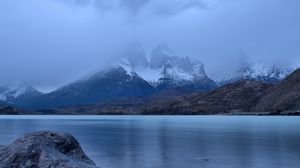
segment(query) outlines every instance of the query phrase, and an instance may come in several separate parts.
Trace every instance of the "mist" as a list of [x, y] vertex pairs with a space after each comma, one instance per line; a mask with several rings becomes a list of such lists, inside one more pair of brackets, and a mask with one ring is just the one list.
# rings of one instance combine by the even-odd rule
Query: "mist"
[[280, 66], [290, 66], [295, 67], [300, 65], [300, 9], [299, 11], [300, 1], [295, 0], [165, 0], [57, 0], [0, 0], [0, 83], [4, 83], [14, 81], [30, 83], [39, 89], [45, 91], [49, 91], [75, 80], [95, 70], [103, 67], [113, 62], [113, 54], [130, 41], [137, 41], [144, 47], [148, 56], [153, 48], [162, 43], [166, 43], [175, 51], [177, 55], [186, 56], [202, 61], [209, 76], [216, 79], [223, 78], [232, 74], [242, 60], [246, 58], [251, 62], [264, 61]]

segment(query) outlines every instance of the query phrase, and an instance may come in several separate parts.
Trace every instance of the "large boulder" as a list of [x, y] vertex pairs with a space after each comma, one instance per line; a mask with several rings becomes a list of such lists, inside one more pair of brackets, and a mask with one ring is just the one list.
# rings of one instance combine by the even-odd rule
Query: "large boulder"
[[94, 162], [86, 156], [77, 140], [74, 137], [67, 133], [47, 131], [36, 132], [27, 134], [21, 137], [14, 142], [8, 146], [0, 146], [0, 167], [3, 168], [97, 168]]

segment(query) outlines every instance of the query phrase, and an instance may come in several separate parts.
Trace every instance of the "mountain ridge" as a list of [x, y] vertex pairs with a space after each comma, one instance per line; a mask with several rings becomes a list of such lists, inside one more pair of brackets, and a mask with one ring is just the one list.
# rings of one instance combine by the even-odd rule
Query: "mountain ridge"
[[122, 67], [118, 67], [106, 71], [102, 71], [93, 75], [88, 78], [77, 81], [62, 87], [54, 91], [44, 95], [31, 102], [33, 108], [55, 107], [72, 105], [81, 104], [90, 104], [95, 103], [101, 101], [105, 101], [109, 99], [113, 99], [119, 97], [128, 97], [133, 96], [146, 95], [151, 94], [155, 92], [153, 88], [149, 84], [134, 73], [128, 74]]
[[[53, 109], [52, 113], [63, 114], [95, 114], [93, 115], [110, 114], [159, 115], [183, 115], [196, 114], [205, 115], [216, 114], [237, 115], [241, 114], [246, 115], [298, 115], [297, 111], [300, 109], [300, 68], [288, 76], [282, 82], [275, 84], [252, 80], [244, 80], [231, 83], [210, 91], [200, 92], [189, 92], [177, 90], [173, 92], [168, 91], [156, 93], [156, 94], [146, 97], [134, 97], [121, 99], [117, 99], [99, 104], [67, 107], [65, 108]], [[291, 100], [292, 104], [283, 104], [284, 109], [277, 108], [278, 102], [282, 103], [289, 102]], [[278, 98], [278, 89], [280, 90], [279, 95], [283, 95], [283, 98], [269, 100], [269, 96]], [[257, 108], [261, 108], [261, 103], [265, 109], [261, 110], [257, 110]], [[265, 99], [268, 99], [268, 104], [264, 103]], [[272, 109], [272, 105], [274, 105], [275, 109]], [[286, 99], [289, 101], [281, 101]]]
[[[119, 61], [111, 66], [66, 85], [54, 91], [27, 102], [27, 104], [21, 104], [21, 107], [28, 108], [44, 108], [59, 107], [73, 105], [92, 104], [100, 102], [104, 102], [118, 98], [140, 96], [148, 96], [164, 90], [181, 89], [187, 90], [204, 91], [213, 89], [217, 87], [217, 84], [211, 79], [207, 75], [205, 71], [204, 66], [201, 62], [197, 61], [193, 62], [187, 57], [183, 58], [178, 56], [168, 55], [164, 50], [171, 50], [164, 46], [159, 46], [153, 50], [151, 62], [147, 60], [144, 49], [137, 44], [132, 44], [123, 51], [119, 57]], [[165, 56], [157, 62], [156, 57], [160, 58], [161, 54]], [[149, 80], [148, 76], [151, 76], [153, 80]], [[154, 78], [152, 73], [156, 74]]]
[[34, 114], [87, 114], [91, 115], [118, 114], [151, 115], [189, 115], [193, 114], [206, 115], [214, 114], [237, 115], [241, 114], [246, 115], [299, 115], [300, 105], [300, 68], [277, 84], [268, 83], [250, 80], [245, 80], [225, 85], [211, 91], [197, 92], [182, 90], [168, 90], [149, 95], [150, 96], [137, 96], [118, 98], [103, 102], [99, 102], [94, 104], [88, 104], [68, 106], [63, 107], [38, 110], [24, 112], [14, 108], [13, 107], [5, 108], [3, 113], [13, 113], [20, 112], [23, 114], [27, 113]]
[[185, 57], [179, 56], [165, 44], [161, 44], [154, 48], [148, 58], [144, 49], [139, 43], [131, 43], [115, 55], [116, 59], [114, 64], [77, 80], [46, 94], [42, 94], [30, 86], [20, 87], [0, 87], [0, 99], [17, 107], [32, 109], [41, 108], [52, 108], [76, 105], [103, 103], [120, 98], [129, 98], [139, 96], [145, 97], [157, 94], [161, 92], [181, 90], [196, 92], [206, 92], [221, 88], [227, 84], [232, 84], [244, 81], [256, 81], [266, 83], [276, 83], [281, 80], [289, 73], [288, 69], [282, 68], [265, 62], [261, 62], [254, 64], [244, 63], [233, 77], [222, 81], [218, 84], [211, 78], [207, 74], [204, 65], [200, 60], [196, 60], [186, 56]]

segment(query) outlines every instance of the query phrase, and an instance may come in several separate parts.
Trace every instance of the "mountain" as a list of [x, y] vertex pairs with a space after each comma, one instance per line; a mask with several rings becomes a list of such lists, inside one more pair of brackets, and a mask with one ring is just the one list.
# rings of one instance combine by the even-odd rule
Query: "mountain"
[[188, 57], [182, 57], [175, 55], [173, 51], [165, 44], [160, 45], [153, 49], [151, 56], [150, 61], [147, 60], [145, 52], [143, 48], [139, 44], [134, 44], [126, 48], [124, 52], [120, 54], [121, 61], [120, 61], [119, 65], [126, 69], [128, 73], [133, 72], [139, 76], [144, 79], [159, 91], [177, 88], [180, 88], [188, 90], [193, 90], [204, 91], [216, 88], [217, 84], [211, 79], [207, 75], [205, 71], [204, 66], [200, 61], [196, 60], [192, 60]]
[[32, 86], [24, 84], [18, 84], [8, 85], [8, 84], [4, 86], [0, 86], [0, 100], [5, 102], [17, 105], [22, 105], [26, 103], [28, 101], [42, 95], [43, 94], [32, 87]]
[[251, 114], [255, 115], [262, 114], [266, 114], [299, 115], [298, 111], [300, 110], [300, 68], [280, 82], [275, 84], [251, 80], [242, 80], [222, 86], [221, 87], [211, 91], [201, 92], [182, 92], [182, 94], [175, 94], [180, 92], [176, 90], [173, 95], [170, 90], [165, 93], [161, 92], [152, 95], [148, 97], [136, 97], [120, 99], [103, 103], [92, 105], [78, 106], [69, 107], [62, 109], [57, 109], [56, 114], [82, 114], [82, 112], [86, 114], [158, 114], [162, 115], [167, 114]]
[[[84, 103], [80, 105], [67, 106], [63, 108], [57, 108], [53, 109], [36, 111], [37, 114], [93, 114], [158, 114], [162, 115], [167, 114], [254, 114], [252, 115], [266, 114], [300, 115], [296, 112], [300, 110], [300, 69], [298, 69], [279, 83], [275, 84], [251, 80], [243, 80], [228, 84], [225, 85], [211, 91], [199, 92], [174, 89], [157, 92], [153, 91], [153, 87], [145, 81], [144, 81], [151, 89], [148, 96], [133, 96], [115, 97], [112, 99], [92, 104], [88, 104]], [[77, 91], [79, 90], [74, 84], [74, 88], [68, 86], [70, 94], [74, 93], [79, 94], [83, 93], [74, 92], [74, 89]], [[127, 74], [126, 70], [120, 67], [118, 68], [126, 74]], [[89, 78], [98, 78], [96, 75]], [[52, 103], [54, 102], [48, 101], [46, 103]], [[83, 79], [87, 81], [91, 79]], [[60, 88], [63, 90], [67, 88]], [[61, 97], [61, 95], [57, 95], [56, 96]]]
[[23, 108], [41, 108], [62, 107], [72, 105], [79, 105], [101, 103], [116, 99], [140, 96], [146, 97], [157, 93], [169, 90], [175, 90], [204, 91], [213, 89], [217, 87], [216, 83], [208, 77], [201, 62], [192, 60], [188, 57], [181, 57], [173, 55], [170, 50], [166, 45], [160, 45], [152, 51], [151, 57], [151, 61], [148, 61], [145, 50], [138, 43], [132, 43], [116, 54], [116, 63], [103, 70], [97, 72], [87, 76], [77, 81], [60, 88], [50, 93], [38, 97], [29, 102], [23, 103]]
[[155, 89], [146, 81], [133, 72], [129, 73], [122, 67], [118, 66], [109, 68], [86, 77], [80, 80], [62, 87], [57, 90], [39, 97], [30, 103], [33, 108], [44, 108], [64, 106], [70, 105], [91, 104], [124, 97], [141, 96], [146, 96], [155, 93]]
[[248, 112], [253, 104], [256, 104], [260, 97], [266, 94], [268, 90], [274, 85], [262, 82], [245, 80], [226, 85], [212, 91], [200, 92], [183, 92], [178, 90], [174, 92], [166, 91], [157, 93], [147, 97], [139, 97], [125, 98], [91, 105], [73, 106], [57, 109], [47, 112], [59, 114], [95, 114], [93, 115], [102, 114], [136, 114], [155, 115], [178, 114], [182, 115], [195, 114], [225, 114], [241, 112]]
[[252, 109], [252, 111], [267, 111], [272, 112], [291, 111], [295, 111], [300, 110], [300, 69], [298, 69], [288, 76], [282, 81], [268, 92], [268, 94], [261, 98], [258, 103]]
[[233, 76], [220, 82], [220, 85], [225, 85], [223, 84], [231, 83], [242, 80], [252, 80], [270, 83], [276, 83], [280, 81], [292, 72], [292, 68], [289, 68], [277, 66], [273, 64], [268, 63], [265, 61], [256, 61], [258, 62], [251, 63], [251, 64], [247, 62], [242, 64], [239, 69], [235, 72]]

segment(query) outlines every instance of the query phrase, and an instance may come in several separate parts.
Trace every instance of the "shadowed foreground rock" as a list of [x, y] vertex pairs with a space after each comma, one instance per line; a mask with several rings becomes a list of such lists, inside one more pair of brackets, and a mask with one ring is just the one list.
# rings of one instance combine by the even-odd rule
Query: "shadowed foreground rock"
[[94, 162], [87, 157], [84, 153], [78, 142], [74, 137], [67, 133], [46, 131], [39, 131], [41, 132], [30, 133], [25, 135], [18, 139], [9, 146], [0, 146], [0, 168], [97, 168]]

